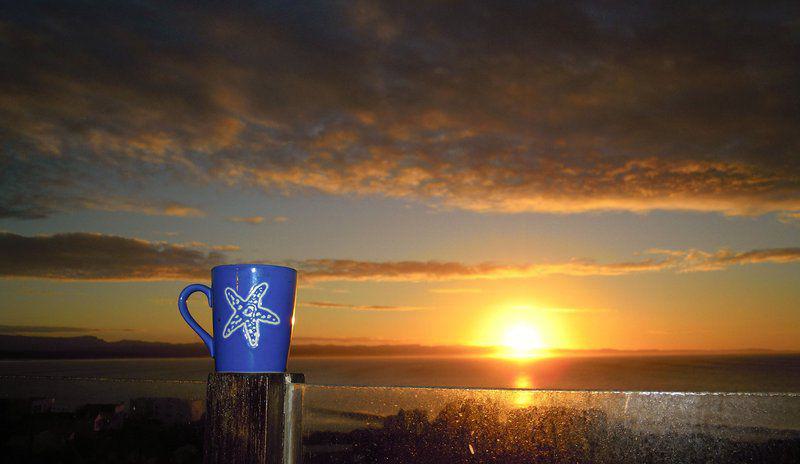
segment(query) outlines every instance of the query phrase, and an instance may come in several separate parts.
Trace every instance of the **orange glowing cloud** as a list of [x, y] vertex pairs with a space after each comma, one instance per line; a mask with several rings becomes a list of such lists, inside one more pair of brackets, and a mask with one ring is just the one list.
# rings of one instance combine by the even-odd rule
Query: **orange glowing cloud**
[[[0, 251], [6, 258], [0, 264], [0, 278], [24, 278], [106, 280], [180, 280], [207, 277], [210, 268], [228, 260], [222, 252], [239, 249], [234, 245], [211, 246], [203, 243], [172, 244], [101, 234], [81, 233], [29, 236], [0, 232]], [[698, 250], [648, 250], [654, 257], [637, 260], [606, 263], [576, 259], [564, 262], [515, 264], [483, 263], [470, 264], [457, 262], [429, 261], [370, 261], [339, 259], [311, 259], [286, 263], [299, 269], [302, 281], [407, 281], [414, 282], [532, 278], [551, 275], [584, 276], [616, 276], [650, 272], [698, 272], [723, 270], [735, 266], [758, 264], [787, 264], [800, 262], [800, 248], [773, 248], [747, 251], [718, 250], [714, 252]], [[342, 305], [351, 309], [396, 310], [400, 308], [363, 307], [356, 305]], [[315, 302], [316, 307], [338, 308], [337, 303]]]
[[[320, 17], [276, 12], [272, 4], [233, 11], [210, 4], [194, 8], [190, 26], [144, 3], [117, 5], [103, 16], [81, 15], [67, 19], [29, 1], [14, 6], [27, 21], [4, 21], [2, 41], [13, 53], [0, 98], [0, 130], [4, 135], [4, 158], [0, 176], [0, 217], [30, 219], [78, 209], [118, 210], [177, 216], [201, 216], [202, 212], [189, 206], [104, 204], [102, 198], [164, 174], [183, 187], [196, 182], [290, 194], [306, 191], [335, 195], [364, 195], [405, 199], [433, 206], [489, 213], [684, 210], [743, 214], [782, 213], [785, 220], [800, 210], [800, 166], [796, 100], [788, 89], [798, 89], [796, 46], [782, 19], [792, 15], [781, 6], [764, 7], [770, 14], [741, 13], [736, 22], [719, 22], [684, 9], [665, 15], [611, 14], [602, 3], [590, 10], [570, 2], [526, 2], [503, 6], [503, 14], [492, 14], [494, 6], [463, 8], [448, 2], [419, 5], [378, 2], [366, 9], [349, 3], [326, 4]], [[265, 27], [278, 13], [286, 23], [280, 28]], [[597, 19], [614, 17], [615, 28]], [[107, 56], [129, 57], [109, 64]], [[140, 27], [145, 10], [149, 27]], [[286, 31], [305, 31], [312, 39]]]
[[363, 305], [339, 303], [324, 301], [309, 301], [301, 303], [302, 306], [311, 308], [328, 309], [339, 309], [361, 311], [384, 312], [398, 312], [417, 311], [425, 308], [410, 306], [378, 305]]

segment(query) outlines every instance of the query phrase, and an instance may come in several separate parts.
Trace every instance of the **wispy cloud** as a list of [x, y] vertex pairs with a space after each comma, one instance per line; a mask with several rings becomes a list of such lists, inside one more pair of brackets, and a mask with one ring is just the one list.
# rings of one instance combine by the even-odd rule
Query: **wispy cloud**
[[599, 263], [589, 260], [576, 260], [560, 263], [504, 264], [491, 262], [472, 264], [456, 262], [428, 261], [397, 261], [385, 262], [327, 259], [308, 260], [296, 263], [303, 271], [304, 278], [315, 280], [347, 280], [402, 281], [440, 281], [457, 280], [525, 278], [559, 274], [578, 276], [603, 275], [612, 276], [643, 272], [664, 270], [674, 266], [672, 257], [661, 259], [647, 259], [639, 261], [612, 263]]
[[615, 311], [608, 308], [598, 308], [576, 307], [540, 307], [536, 310], [540, 311], [558, 314], [571, 315], [599, 314], [604, 313], [610, 313]]
[[[206, 213], [200, 208], [172, 201], [154, 200], [141, 195], [136, 197], [128, 197], [117, 195], [111, 195], [107, 192], [97, 192], [96, 196], [88, 196], [84, 194], [78, 194], [46, 196], [39, 196], [33, 192], [33, 202], [17, 197], [9, 197], [5, 200], [9, 204], [0, 204], [0, 218], [35, 219], [41, 219], [56, 213], [84, 210], [133, 213], [154, 216], [183, 217], [205, 217]], [[46, 191], [46, 186], [39, 186]]]
[[301, 306], [325, 309], [338, 309], [362, 311], [389, 312], [397, 312], [416, 311], [426, 309], [428, 309], [423, 307], [409, 306], [377, 305], [363, 305], [343, 303], [339, 303], [324, 301], [310, 301], [301, 303]]
[[39, 334], [48, 333], [84, 333], [99, 332], [101, 329], [93, 328], [62, 326], [38, 326], [16, 325], [0, 325], [0, 334], [10, 335], [27, 334], [31, 334], [35, 333]]
[[[0, 79], [0, 131], [4, 140], [0, 162], [0, 217], [42, 218], [70, 207], [128, 211], [125, 204], [106, 205], [102, 198], [140, 185], [159, 186], [165, 177], [184, 186], [196, 183], [287, 194], [309, 191], [335, 195], [369, 195], [406, 199], [444, 208], [507, 212], [540, 211], [564, 213], [603, 210], [694, 210], [742, 214], [800, 210], [800, 133], [797, 129], [798, 58], [795, 33], [798, 12], [787, 3], [679, 8], [652, 2], [610, 6], [602, 2], [526, 2], [485, 4], [377, 2], [365, 9], [352, 2], [319, 4], [245, 3], [235, 10], [215, 4], [193, 5], [188, 17], [158, 2], [109, 2], [97, 8], [69, 5], [75, 15], [63, 15], [58, 7], [38, 2], [16, 2], [2, 14], [3, 75]], [[130, 211], [185, 216], [202, 214], [191, 207], [131, 207]]]
[[50, 326], [28, 325], [0, 325], [0, 334], [5, 335], [57, 334], [64, 335], [85, 334], [103, 332], [134, 332], [138, 329], [128, 328], [117, 329], [99, 328], [94, 328], [67, 326]]
[[293, 342], [300, 345], [307, 344], [323, 344], [346, 345], [392, 345], [404, 343], [408, 342], [405, 340], [368, 337], [301, 337], [293, 337]]
[[[255, 225], [261, 224], [265, 222], [267, 218], [263, 216], [251, 216], [247, 217], [230, 217], [229, 220], [236, 223], [245, 223]], [[271, 222], [276, 223], [283, 223], [289, 221], [288, 217], [284, 216], [275, 216], [271, 218]]]
[[713, 330], [649, 330], [645, 332], [650, 335], [661, 336], [668, 336], [672, 337], [677, 336], [685, 336], [689, 335], [698, 336], [702, 336], [710, 334], [714, 332]]
[[261, 216], [251, 216], [247, 217], [230, 217], [229, 220], [236, 223], [245, 223], [255, 225], [263, 223], [265, 221], [265, 217]]
[[800, 224], [800, 211], [793, 212], [783, 212], [778, 215], [778, 221], [788, 224]]
[[615, 310], [610, 308], [586, 307], [566, 307], [546, 305], [533, 305], [526, 304], [522, 305], [510, 306], [509, 309], [520, 312], [541, 313], [547, 313], [563, 315], [579, 315], [600, 314], [616, 312]]
[[[29, 237], [10, 233], [0, 233], [0, 253], [5, 257], [0, 263], [0, 277], [24, 277], [56, 279], [123, 280], [180, 280], [194, 278], [207, 278], [209, 269], [225, 260], [225, 255], [215, 250], [220, 248], [201, 243], [189, 244], [172, 244], [100, 234], [78, 233], [33, 236]], [[709, 252], [698, 250], [673, 250], [651, 249], [646, 253], [655, 256], [633, 261], [602, 263], [587, 259], [562, 262], [515, 264], [483, 263], [472, 264], [437, 261], [364, 261], [344, 259], [313, 259], [286, 263], [298, 268], [304, 281], [408, 281], [415, 282], [529, 278], [553, 275], [584, 276], [616, 276], [658, 271], [687, 272], [720, 271], [735, 266], [770, 263], [785, 264], [800, 262], [800, 248], [772, 248], [746, 251], [720, 250]], [[365, 307], [349, 306], [353, 309], [369, 309]]]
[[783, 248], [761, 249], [746, 251], [735, 251], [727, 249], [721, 249], [714, 252], [708, 252], [700, 250], [671, 250], [651, 249], [648, 253], [664, 255], [670, 257], [664, 261], [670, 263], [669, 267], [681, 272], [690, 272], [722, 270], [732, 266], [765, 263], [775, 263], [780, 264], [791, 263], [800, 261], [800, 248]]
[[237, 245], [212, 245], [209, 249], [216, 251], [240, 251], [241, 247]]
[[320, 280], [418, 281], [528, 278], [552, 275], [583, 276], [618, 276], [650, 272], [669, 271], [682, 273], [721, 270], [735, 266], [764, 263], [782, 264], [800, 262], [800, 248], [777, 248], [738, 252], [724, 249], [712, 252], [698, 250], [653, 250], [649, 252], [660, 256], [633, 261], [602, 263], [587, 259], [576, 259], [565, 262], [514, 264], [485, 263], [469, 264], [454, 262], [423, 261], [387, 262], [373, 262], [350, 260], [308, 260], [299, 265], [304, 271], [304, 278]]
[[173, 204], [165, 207], [162, 211], [153, 213], [149, 213], [145, 211], [145, 214], [150, 214], [170, 216], [179, 217], [203, 217], [207, 214], [203, 211], [198, 208], [180, 205]]
[[173, 246], [188, 248], [204, 249], [223, 252], [224, 251], [240, 251], [241, 247], [237, 245], [210, 245], [204, 242], [198, 241], [191, 241], [183, 243], [175, 244]]
[[427, 290], [431, 293], [450, 294], [478, 293], [482, 293], [482, 289], [470, 287], [461, 287], [459, 288], [435, 288]]
[[[343, 259], [311, 259], [284, 263], [300, 269], [302, 281], [407, 281], [418, 282], [529, 278], [553, 275], [582, 276], [617, 276], [651, 272], [694, 272], [717, 271], [739, 266], [758, 264], [787, 264], [800, 262], [800, 248], [792, 247], [739, 251], [721, 249], [716, 251], [651, 249], [646, 251], [649, 256], [638, 260], [603, 263], [588, 259], [575, 259], [563, 262], [549, 262], [514, 264], [492, 263], [469, 263], [436, 261], [367, 261]], [[54, 279], [124, 280], [181, 280], [193, 278], [207, 278], [209, 269], [225, 260], [224, 254], [205, 244], [171, 244], [109, 235], [84, 233], [26, 236], [10, 233], [0, 233], [0, 277], [24, 277]], [[354, 309], [382, 309], [377, 306], [344, 305]], [[316, 302], [321, 307], [335, 308], [334, 303]]]

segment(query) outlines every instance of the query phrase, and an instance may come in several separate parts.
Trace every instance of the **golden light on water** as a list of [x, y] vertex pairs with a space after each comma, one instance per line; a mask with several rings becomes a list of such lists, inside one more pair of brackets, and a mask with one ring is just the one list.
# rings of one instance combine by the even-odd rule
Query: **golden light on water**
[[533, 404], [534, 396], [534, 392], [530, 391], [521, 390], [519, 391], [514, 391], [512, 399], [514, 405], [522, 408], [530, 406]]
[[[531, 405], [533, 401], [533, 392], [521, 390], [522, 391], [515, 391], [511, 393], [511, 400], [514, 405], [518, 407], [527, 407]], [[514, 388], [519, 389], [530, 389], [534, 387], [531, 377], [527, 374], [518, 374], [514, 380]]]

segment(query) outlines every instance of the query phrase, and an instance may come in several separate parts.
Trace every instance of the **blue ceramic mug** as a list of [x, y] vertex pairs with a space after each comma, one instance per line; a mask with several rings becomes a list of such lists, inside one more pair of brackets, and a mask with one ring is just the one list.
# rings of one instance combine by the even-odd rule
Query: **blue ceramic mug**
[[[293, 325], [297, 274], [296, 270], [284, 266], [249, 264], [235, 264], [213, 267], [212, 272], [212, 287], [200, 284], [189, 285], [181, 292], [178, 301], [178, 308], [182, 317], [204, 342], [215, 361], [215, 369], [219, 372], [285, 372], [286, 368]], [[196, 291], [204, 293], [212, 309], [213, 323], [213, 336], [204, 330], [192, 317], [186, 305], [187, 298]]]

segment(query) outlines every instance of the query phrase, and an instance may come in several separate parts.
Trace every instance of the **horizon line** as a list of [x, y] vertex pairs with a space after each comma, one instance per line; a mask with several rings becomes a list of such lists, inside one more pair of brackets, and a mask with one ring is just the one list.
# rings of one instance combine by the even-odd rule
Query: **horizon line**
[[[297, 355], [303, 356], [312, 354], [296, 353], [297, 349], [306, 350], [333, 349], [339, 352], [331, 355], [341, 355], [342, 350], [353, 356], [361, 355], [368, 356], [370, 351], [381, 351], [414, 348], [419, 351], [410, 355], [438, 354], [443, 355], [442, 351], [448, 351], [453, 355], [490, 355], [507, 348], [501, 345], [451, 344], [440, 344], [436, 345], [406, 342], [394, 343], [389, 342], [373, 343], [360, 339], [358, 343], [347, 343], [345, 338], [342, 343], [328, 342], [299, 342], [292, 345], [292, 350]], [[745, 353], [800, 354], [800, 348], [774, 348], [754, 347], [732, 348], [657, 348], [653, 347], [635, 348], [614, 348], [610, 347], [590, 348], [575, 348], [553, 347], [530, 351], [532, 355], [544, 357], [560, 354], [672, 354], [728, 354]], [[184, 349], [196, 348], [204, 352], [206, 347], [200, 342], [186, 342], [180, 343], [126, 339], [110, 341], [94, 335], [57, 336], [13, 334], [0, 334], [0, 339], [5, 338], [76, 341], [83, 339], [91, 339], [99, 341], [111, 347], [132, 343], [152, 348], [158, 347]], [[0, 353], [47, 353], [52, 351], [35, 347], [0, 347]], [[73, 350], [83, 353], [111, 354], [99, 347], [69, 347]], [[184, 353], [183, 357], [194, 357]], [[314, 357], [325, 353], [314, 353]], [[166, 356], [157, 357], [171, 357], [165, 352]], [[203, 357], [200, 353], [196, 357]]]

